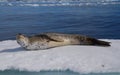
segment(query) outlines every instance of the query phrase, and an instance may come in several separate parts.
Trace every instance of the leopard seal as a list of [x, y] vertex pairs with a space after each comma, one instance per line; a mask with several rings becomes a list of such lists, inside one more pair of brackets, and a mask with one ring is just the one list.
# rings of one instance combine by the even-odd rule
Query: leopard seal
[[61, 46], [72, 45], [88, 45], [99, 46], [103, 46], [105, 47], [110, 46], [110, 42], [104, 41], [89, 37], [83, 35], [75, 34], [71, 34], [55, 33], [44, 33], [32, 36], [29, 36], [29, 37], [23, 34], [20, 34], [20, 33], [16, 35], [16, 37], [17, 43], [27, 50], [40, 50], [52, 48]]

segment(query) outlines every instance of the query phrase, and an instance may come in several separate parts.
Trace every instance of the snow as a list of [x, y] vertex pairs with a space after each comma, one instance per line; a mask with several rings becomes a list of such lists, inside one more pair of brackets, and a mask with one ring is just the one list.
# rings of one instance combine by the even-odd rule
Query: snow
[[1, 41], [0, 44], [0, 70], [2, 71], [10, 69], [14, 69], [22, 71], [36, 71], [36, 72], [45, 70], [43, 71], [64, 70], [68, 70], [68, 69], [75, 72], [84, 73], [89, 73], [110, 72], [120, 72], [120, 48], [119, 43], [120, 45], [120, 40], [112, 40], [108, 39], [107, 41], [110, 41], [112, 46], [111, 47], [107, 47], [89, 46], [66, 46], [58, 47], [50, 49], [44, 50], [31, 51], [27, 51], [20, 47], [15, 40], [9, 40]]

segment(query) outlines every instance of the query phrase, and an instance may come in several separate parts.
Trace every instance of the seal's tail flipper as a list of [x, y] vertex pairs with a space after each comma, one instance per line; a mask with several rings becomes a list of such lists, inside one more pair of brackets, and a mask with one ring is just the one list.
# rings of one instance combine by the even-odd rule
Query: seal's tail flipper
[[91, 43], [91, 45], [102, 46], [111, 46], [110, 43], [110, 42], [98, 40], [94, 38], [88, 38], [88, 39]]

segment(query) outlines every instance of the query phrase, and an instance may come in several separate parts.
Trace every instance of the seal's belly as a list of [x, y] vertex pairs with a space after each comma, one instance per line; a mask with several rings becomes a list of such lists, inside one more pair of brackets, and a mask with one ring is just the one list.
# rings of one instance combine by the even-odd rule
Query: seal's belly
[[70, 43], [69, 40], [65, 39], [67, 40], [65, 40], [62, 42], [48, 41], [50, 42], [38, 42], [40, 41], [32, 43], [25, 47], [26, 49], [31, 50], [40, 50], [47, 49], [51, 48], [56, 47], [67, 45]]
[[36, 43], [29, 44], [26, 48], [26, 49], [31, 50], [40, 50], [49, 48], [48, 43], [44, 43], [34, 42]]

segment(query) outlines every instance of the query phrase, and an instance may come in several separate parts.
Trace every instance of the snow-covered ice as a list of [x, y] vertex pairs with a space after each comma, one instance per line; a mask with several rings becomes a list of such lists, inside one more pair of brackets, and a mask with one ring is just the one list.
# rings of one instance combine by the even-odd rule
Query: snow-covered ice
[[22, 71], [37, 71], [59, 70], [68, 70], [68, 69], [75, 72], [84, 73], [89, 73], [94, 72], [92, 73], [105, 72], [120, 72], [120, 40], [108, 40], [106, 41], [110, 41], [112, 46], [111, 47], [107, 47], [89, 46], [68, 46], [58, 47], [50, 49], [45, 50], [31, 51], [27, 51], [20, 47], [15, 40], [6, 40], [0, 42], [0, 70], [15, 69]]

